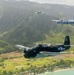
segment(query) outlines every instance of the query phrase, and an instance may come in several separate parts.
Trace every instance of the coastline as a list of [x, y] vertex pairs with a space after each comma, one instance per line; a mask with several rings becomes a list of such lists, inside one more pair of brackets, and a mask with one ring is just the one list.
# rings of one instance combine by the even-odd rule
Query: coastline
[[37, 74], [39, 75], [51, 73], [55, 72], [54, 73], [63, 71], [74, 70], [74, 68], [67, 68], [65, 69], [61, 69], [50, 72], [46, 71], [45, 73]]

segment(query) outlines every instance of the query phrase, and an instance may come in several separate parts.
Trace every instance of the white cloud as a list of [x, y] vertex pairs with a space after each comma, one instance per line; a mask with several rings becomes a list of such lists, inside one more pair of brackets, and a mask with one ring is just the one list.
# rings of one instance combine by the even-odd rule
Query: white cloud
[[74, 5], [74, 0], [30, 0], [28, 1], [33, 1], [41, 3], [46, 3], [59, 4], [63, 4]]

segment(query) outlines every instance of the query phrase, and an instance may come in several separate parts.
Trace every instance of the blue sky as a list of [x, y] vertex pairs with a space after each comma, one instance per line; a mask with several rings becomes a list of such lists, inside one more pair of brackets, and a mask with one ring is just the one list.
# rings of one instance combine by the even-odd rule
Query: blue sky
[[46, 3], [59, 4], [63, 4], [70, 5], [74, 5], [74, 0], [28, 0], [31, 1], [42, 3]]

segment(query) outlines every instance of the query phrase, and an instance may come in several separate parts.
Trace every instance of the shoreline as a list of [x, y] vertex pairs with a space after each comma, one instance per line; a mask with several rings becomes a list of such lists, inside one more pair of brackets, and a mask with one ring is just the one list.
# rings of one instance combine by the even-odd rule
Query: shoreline
[[49, 73], [58, 72], [70, 70], [74, 70], [74, 68], [68, 68], [66, 69], [61, 69], [50, 72], [46, 71], [45, 73], [37, 74], [40, 75]]

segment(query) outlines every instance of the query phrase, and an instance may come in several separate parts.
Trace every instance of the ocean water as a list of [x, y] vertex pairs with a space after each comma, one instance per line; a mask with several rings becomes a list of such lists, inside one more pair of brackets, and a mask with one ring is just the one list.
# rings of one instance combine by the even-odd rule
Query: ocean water
[[74, 75], [74, 69], [70, 70], [65, 70], [53, 72], [41, 74], [39, 75]]

